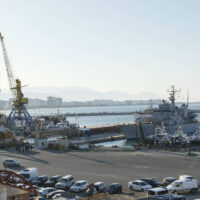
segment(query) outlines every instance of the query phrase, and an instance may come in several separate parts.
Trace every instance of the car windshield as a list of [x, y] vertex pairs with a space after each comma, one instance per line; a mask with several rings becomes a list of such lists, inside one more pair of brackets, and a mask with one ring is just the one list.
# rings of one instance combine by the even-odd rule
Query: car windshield
[[109, 189], [110, 187], [110, 189], [114, 189], [118, 186], [116, 185], [110, 185]]
[[53, 181], [57, 180], [57, 177], [52, 177], [48, 180]]
[[164, 195], [168, 194], [168, 190], [161, 190], [163, 191], [159, 191], [158, 190], [157, 195]]
[[151, 190], [149, 190], [148, 193], [150, 195], [155, 195], [155, 192]]
[[143, 186], [148, 185], [144, 182], [141, 182], [140, 185]]
[[81, 186], [85, 184], [81, 182], [82, 183], [79, 182], [77, 183], [75, 183], [74, 186]]
[[67, 183], [69, 181], [66, 179], [61, 179], [61, 181], [59, 182], [63, 183]]
[[25, 178], [29, 178], [30, 176], [30, 174], [20, 174]]

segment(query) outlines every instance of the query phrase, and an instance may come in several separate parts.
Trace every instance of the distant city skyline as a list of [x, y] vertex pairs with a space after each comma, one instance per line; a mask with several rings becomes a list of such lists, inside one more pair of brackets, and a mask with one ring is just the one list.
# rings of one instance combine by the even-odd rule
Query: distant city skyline
[[[122, 101], [129, 100], [143, 100], [160, 99], [164, 99], [168, 100], [169, 94], [166, 89], [165, 91], [165, 95], [160, 97], [157, 93], [144, 91], [137, 94], [133, 94], [128, 92], [117, 90], [103, 91], [93, 90], [89, 88], [81, 87], [24, 87], [23, 90], [24, 96], [33, 99], [39, 99], [46, 100], [48, 96], [53, 96], [59, 98], [59, 97], [63, 98], [64, 101], [84, 101], [101, 100], [105, 99], [106, 100]], [[1, 96], [1, 100], [7, 100], [12, 97], [11, 93], [9, 89], [3, 89], [0, 94]], [[186, 90], [182, 90], [184, 91], [177, 94], [176, 95], [176, 101], [186, 102], [187, 101]]]
[[[198, 26], [200, 17], [200, 2], [196, 0], [150, 0], [83, 0], [38, 0], [30, 1], [22, 0], [14, 1], [10, 0], [4, 1], [0, 0], [1, 4], [0, 13], [0, 31], [5, 39], [5, 43], [14, 72], [21, 80], [23, 85], [29, 84], [28, 88], [23, 88], [24, 94], [30, 94], [29, 89], [37, 87], [62, 88], [77, 87], [89, 89], [96, 92], [97, 99], [109, 93], [113, 100], [117, 100], [117, 94], [122, 95], [121, 100], [126, 97], [133, 98], [142, 95], [140, 99], [167, 98], [166, 90], [172, 85], [183, 89], [178, 101], [186, 101], [187, 92], [189, 88], [191, 101], [200, 101], [200, 81], [199, 77], [200, 71], [200, 61], [199, 57], [200, 51], [200, 27]], [[8, 82], [2, 52], [0, 48], [0, 89], [8, 88]], [[3, 90], [0, 94], [0, 99], [9, 94]], [[65, 100], [72, 100], [73, 94], [71, 98], [67, 95]], [[76, 95], [76, 99], [82, 98]], [[86, 92], [85, 96], [90, 94]]]

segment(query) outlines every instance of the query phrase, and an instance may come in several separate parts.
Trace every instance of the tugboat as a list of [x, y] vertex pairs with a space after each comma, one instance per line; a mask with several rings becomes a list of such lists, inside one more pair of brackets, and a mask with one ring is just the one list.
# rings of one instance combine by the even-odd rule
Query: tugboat
[[156, 108], [152, 108], [146, 109], [142, 112], [137, 112], [135, 116], [135, 122], [131, 124], [125, 124], [122, 128], [122, 132], [126, 137], [128, 139], [137, 139], [139, 136], [140, 132], [138, 124], [138, 122], [142, 122], [143, 130], [145, 136], [147, 136], [154, 135], [156, 126], [159, 126], [164, 125], [166, 130], [169, 134], [173, 135], [178, 128], [181, 128], [184, 133], [188, 135], [192, 135], [193, 133], [197, 131], [199, 124], [197, 120], [196, 119], [196, 114], [188, 110], [188, 101], [187, 104], [182, 104], [180, 107], [176, 106], [175, 102], [176, 98], [175, 99], [176, 94], [180, 92], [180, 91], [176, 90], [174, 86], [173, 87], [172, 85], [170, 90], [168, 90], [169, 94], [169, 100], [163, 100], [161, 104]]

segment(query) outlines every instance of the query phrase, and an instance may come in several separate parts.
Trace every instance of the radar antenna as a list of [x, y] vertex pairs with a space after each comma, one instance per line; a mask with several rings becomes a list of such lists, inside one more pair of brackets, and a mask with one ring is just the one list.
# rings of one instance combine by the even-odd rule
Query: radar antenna
[[167, 90], [167, 91], [169, 94], [170, 95], [169, 100], [171, 101], [173, 114], [174, 114], [175, 110], [175, 106], [176, 94], [177, 92], [178, 94], [182, 91], [180, 90], [182, 89], [176, 90], [174, 85], [172, 85], [170, 89]]
[[187, 108], [189, 105], [189, 90], [188, 88], [187, 95]]

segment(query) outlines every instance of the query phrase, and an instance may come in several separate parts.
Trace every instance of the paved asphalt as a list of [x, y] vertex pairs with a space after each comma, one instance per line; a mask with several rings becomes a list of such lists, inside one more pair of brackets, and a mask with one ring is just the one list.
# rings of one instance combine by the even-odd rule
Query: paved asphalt
[[[114, 182], [120, 182], [123, 186], [123, 191], [132, 196], [127, 186], [128, 181], [129, 181], [146, 177], [151, 177], [160, 181], [167, 176], [177, 177], [182, 174], [191, 175], [200, 180], [200, 158], [190, 157], [172, 153], [147, 151], [143, 152], [130, 152], [108, 151], [98, 151], [96, 152], [92, 151], [86, 152], [76, 151], [70, 152], [39, 150], [34, 149], [33, 152], [21, 153], [16, 152], [13, 148], [8, 150], [0, 150], [0, 157], [2, 160], [6, 158], [13, 158], [18, 160], [23, 167], [37, 167], [40, 175], [46, 175], [50, 176], [58, 174], [61, 175], [66, 175], [70, 174], [74, 176], [76, 180], [86, 179], [90, 183], [99, 181], [103, 181], [107, 184]], [[2, 163], [1, 161], [0, 167], [3, 169]]]

